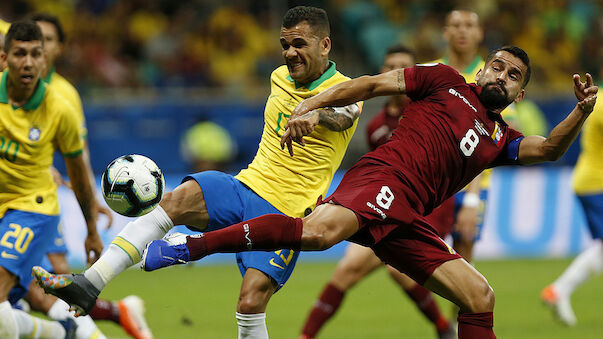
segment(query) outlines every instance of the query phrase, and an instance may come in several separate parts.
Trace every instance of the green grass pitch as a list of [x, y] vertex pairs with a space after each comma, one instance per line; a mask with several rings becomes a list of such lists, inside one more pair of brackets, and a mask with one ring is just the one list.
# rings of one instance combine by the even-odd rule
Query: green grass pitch
[[[237, 330], [234, 316], [240, 283], [240, 277], [237, 267], [233, 265], [211, 266], [181, 266], [150, 273], [129, 270], [117, 277], [102, 293], [102, 298], [117, 299], [133, 293], [141, 296], [146, 302], [147, 318], [156, 338], [229, 338], [236, 338]], [[574, 293], [573, 304], [579, 323], [575, 328], [568, 328], [554, 321], [549, 310], [540, 303], [539, 294], [541, 289], [558, 275], [570, 263], [569, 259], [541, 260], [478, 261], [476, 267], [486, 276], [496, 292], [495, 321], [495, 332], [499, 338], [525, 339], [552, 338], [603, 338], [603, 277], [599, 276], [589, 281]], [[393, 283], [384, 269], [380, 269], [360, 283], [349, 292], [336, 316], [323, 329], [319, 338], [435, 338], [435, 332], [410, 301]], [[296, 338], [310, 307], [335, 268], [335, 262], [321, 263], [300, 262], [286, 286], [273, 297], [268, 307], [267, 316], [268, 328], [271, 338]], [[110, 338], [127, 338], [126, 334], [113, 323], [101, 322], [98, 327]], [[441, 309], [447, 314], [451, 313], [451, 307], [440, 299]]]

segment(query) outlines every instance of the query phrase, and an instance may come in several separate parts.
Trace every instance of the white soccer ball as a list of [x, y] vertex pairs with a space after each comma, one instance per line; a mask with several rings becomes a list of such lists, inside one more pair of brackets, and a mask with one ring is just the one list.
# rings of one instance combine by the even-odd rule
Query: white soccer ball
[[163, 174], [156, 164], [150, 159], [141, 155], [134, 154], [122, 156], [116, 159], [109, 164], [102, 176], [101, 183], [103, 197], [110, 208], [121, 215], [132, 217], [142, 216], [155, 208], [161, 200], [163, 195], [165, 186]]

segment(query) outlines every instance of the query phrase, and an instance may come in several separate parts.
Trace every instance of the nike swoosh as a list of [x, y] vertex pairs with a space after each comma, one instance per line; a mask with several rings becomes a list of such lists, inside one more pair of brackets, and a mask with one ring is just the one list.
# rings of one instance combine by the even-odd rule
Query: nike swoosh
[[284, 270], [284, 268], [283, 267], [279, 265], [274, 262], [274, 258], [272, 258], [269, 263], [274, 266]]
[[7, 253], [4, 251], [2, 251], [1, 256], [3, 258], [14, 259], [18, 259], [18, 256], [11, 254]]

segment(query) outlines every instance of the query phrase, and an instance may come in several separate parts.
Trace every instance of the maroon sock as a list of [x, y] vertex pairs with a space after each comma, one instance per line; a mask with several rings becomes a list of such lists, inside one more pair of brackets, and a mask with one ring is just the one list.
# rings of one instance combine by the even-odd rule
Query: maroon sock
[[116, 304], [110, 301], [101, 299], [97, 299], [94, 307], [89, 314], [93, 320], [110, 320], [116, 323], [116, 324], [120, 324], [119, 315], [119, 309]]
[[250, 250], [268, 250], [288, 249], [299, 250], [301, 247], [301, 237], [303, 224], [301, 218], [294, 218], [278, 214], [269, 214], [252, 219], [218, 230], [204, 233], [198, 236], [188, 236], [186, 245], [189, 249], [191, 261], [200, 259], [205, 256], [215, 253], [223, 253], [240, 252]]
[[473, 313], [459, 313], [458, 318], [458, 339], [497, 339], [493, 331], [493, 312]]
[[339, 307], [345, 293], [337, 288], [333, 284], [328, 284], [324, 289], [319, 299], [315, 303], [310, 313], [302, 330], [302, 335], [304, 335], [308, 338], [314, 338], [326, 321], [332, 317]]
[[422, 286], [417, 284], [412, 288], [405, 291], [410, 298], [414, 301], [416, 305], [421, 311], [436, 327], [437, 332], [440, 333], [444, 332], [449, 329], [450, 325], [448, 321], [442, 314], [436, 302], [435, 301], [431, 292]]

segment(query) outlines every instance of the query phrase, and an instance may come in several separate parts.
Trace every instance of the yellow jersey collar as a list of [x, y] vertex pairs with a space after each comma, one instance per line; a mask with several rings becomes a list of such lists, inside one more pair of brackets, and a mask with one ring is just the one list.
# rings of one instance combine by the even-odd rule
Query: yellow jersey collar
[[[483, 60], [478, 54], [473, 60], [461, 73], [468, 74], [473, 74], [476, 68]], [[441, 60], [442, 61], [441, 63], [445, 65], [449, 65], [449, 58], [448, 56], [444, 56]]]
[[[33, 94], [22, 108], [25, 110], [34, 110], [38, 108], [42, 102], [45, 92], [46, 88], [46, 84], [42, 81], [38, 81], [37, 87]], [[0, 103], [8, 104], [9, 102], [7, 91], [7, 85], [8, 69], [2, 75], [0, 82]]]
[[302, 84], [292, 79], [290, 75], [289, 75], [285, 78], [290, 81], [294, 82], [296, 89], [301, 88], [299, 87], [304, 87], [311, 91], [318, 87], [319, 86], [325, 81], [334, 75], [337, 71], [335, 62], [329, 60], [329, 64], [330, 64], [329, 68], [317, 79], [313, 81], [309, 84], [308, 85], [304, 84]]

